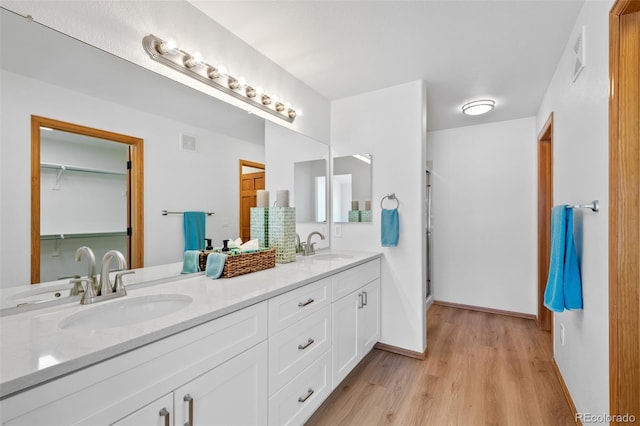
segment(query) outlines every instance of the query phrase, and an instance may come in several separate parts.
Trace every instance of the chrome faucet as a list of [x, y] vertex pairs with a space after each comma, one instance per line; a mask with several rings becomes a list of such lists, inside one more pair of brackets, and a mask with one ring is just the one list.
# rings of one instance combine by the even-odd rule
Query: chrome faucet
[[102, 296], [116, 292], [116, 285], [111, 283], [109, 276], [109, 269], [111, 262], [114, 258], [117, 260], [117, 270], [123, 270], [127, 269], [126, 261], [123, 254], [116, 250], [108, 250], [103, 257], [102, 261], [102, 265], [99, 284], [100, 291], [100, 295]]
[[89, 247], [84, 246], [77, 249], [75, 260], [79, 262], [86, 257], [89, 261], [88, 277], [82, 278], [72, 279], [71, 282], [80, 286], [85, 283], [84, 292], [80, 304], [91, 304], [98, 301], [110, 299], [126, 295], [126, 291], [122, 279], [122, 275], [131, 274], [135, 271], [126, 271], [117, 273], [115, 277], [115, 283], [112, 284], [109, 277], [109, 266], [114, 257], [118, 262], [118, 270], [127, 269], [126, 261], [123, 255], [119, 251], [111, 250], [106, 253], [103, 258], [100, 279], [98, 283], [96, 272], [95, 255]]
[[307, 238], [306, 244], [304, 246], [304, 250], [303, 255], [306, 256], [314, 255], [315, 253], [315, 247], [314, 247], [316, 243], [311, 243], [311, 239], [313, 235], [317, 235], [320, 236], [321, 240], [325, 240], [325, 236], [321, 233], [317, 231], [314, 231], [309, 234]]

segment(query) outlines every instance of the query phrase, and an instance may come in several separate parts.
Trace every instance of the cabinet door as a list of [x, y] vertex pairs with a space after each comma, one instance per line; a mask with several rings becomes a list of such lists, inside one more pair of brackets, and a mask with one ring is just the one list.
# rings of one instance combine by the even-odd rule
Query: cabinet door
[[362, 309], [361, 304], [361, 293], [356, 291], [333, 303], [332, 308], [333, 364], [333, 375], [332, 390], [336, 387], [357, 364], [360, 360], [359, 355], [357, 334], [358, 330], [359, 313]]
[[363, 309], [359, 310], [360, 317], [358, 335], [359, 344], [361, 351], [361, 358], [365, 356], [373, 347], [378, 341], [380, 337], [380, 280], [377, 279], [364, 287], [360, 290], [363, 295]]
[[197, 378], [191, 382], [174, 391], [175, 399], [175, 425], [255, 425], [267, 423], [268, 394], [267, 389], [267, 341], [263, 342]]
[[173, 426], [173, 393], [170, 393], [146, 406], [127, 416], [113, 424], [113, 426]]

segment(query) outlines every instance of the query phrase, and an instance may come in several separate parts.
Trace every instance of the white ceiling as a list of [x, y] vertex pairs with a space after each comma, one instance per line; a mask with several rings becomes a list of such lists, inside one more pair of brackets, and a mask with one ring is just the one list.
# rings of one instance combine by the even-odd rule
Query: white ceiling
[[[584, 0], [485, 1], [481, 0], [456, 1], [348, 1], [310, 0], [287, 1], [232, 1], [187, 0], [196, 7], [329, 100], [334, 100], [419, 79], [426, 80], [428, 89], [428, 128], [434, 130], [526, 117], [535, 115], [558, 62]], [[496, 99], [496, 109], [483, 117], [467, 117], [460, 114], [460, 107], [464, 102], [479, 98]]]

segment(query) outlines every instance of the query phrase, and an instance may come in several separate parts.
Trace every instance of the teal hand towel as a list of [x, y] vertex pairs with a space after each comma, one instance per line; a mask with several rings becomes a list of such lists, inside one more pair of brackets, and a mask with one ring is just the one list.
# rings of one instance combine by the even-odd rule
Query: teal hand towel
[[382, 209], [381, 220], [381, 241], [382, 247], [393, 247], [397, 246], [399, 238], [399, 221], [398, 208], [394, 209]]
[[198, 272], [200, 271], [199, 263], [199, 259], [200, 251], [198, 250], [189, 250], [184, 252], [183, 268], [181, 274], [188, 274]]
[[222, 275], [227, 256], [228, 255], [217, 253], [210, 253], [207, 258], [206, 269], [206, 276], [213, 279], [218, 279]]
[[582, 309], [582, 290], [579, 266], [574, 244], [573, 229], [573, 209], [563, 205], [553, 207], [551, 222], [551, 253], [548, 279], [544, 295], [544, 305], [553, 312], [561, 312], [567, 309]]
[[206, 217], [205, 212], [186, 211], [184, 214], [184, 224], [185, 250], [203, 250], [205, 247], [205, 239]]

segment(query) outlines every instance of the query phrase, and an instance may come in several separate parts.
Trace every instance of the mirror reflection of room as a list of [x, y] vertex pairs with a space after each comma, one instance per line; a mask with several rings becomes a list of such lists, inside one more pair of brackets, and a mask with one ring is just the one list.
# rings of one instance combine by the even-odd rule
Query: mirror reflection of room
[[83, 246], [92, 246], [98, 260], [111, 248], [127, 254], [127, 210], [128, 206], [127, 165], [129, 158], [129, 149], [127, 145], [73, 133], [41, 127], [41, 149], [40, 176], [41, 182], [40, 277], [41, 281], [51, 281], [72, 273], [80, 273], [79, 266], [74, 259], [77, 248]]
[[351, 222], [349, 223], [371, 222], [372, 218], [371, 205], [372, 192], [371, 181], [372, 156], [369, 154], [353, 154], [355, 155], [333, 157], [333, 218], [335, 223]]

